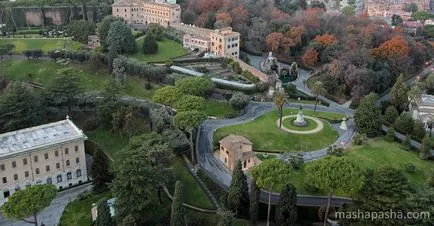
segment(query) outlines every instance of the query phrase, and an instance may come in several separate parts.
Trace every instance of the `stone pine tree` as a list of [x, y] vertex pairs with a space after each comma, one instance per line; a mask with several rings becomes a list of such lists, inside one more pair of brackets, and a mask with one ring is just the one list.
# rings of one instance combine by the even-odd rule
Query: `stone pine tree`
[[248, 199], [248, 191], [247, 178], [242, 169], [242, 164], [240, 160], [238, 160], [233, 171], [231, 184], [228, 191], [226, 203], [227, 207], [238, 216], [241, 211], [247, 207]]
[[100, 202], [97, 208], [97, 214], [98, 212], [97, 218], [95, 224], [95, 226], [115, 226], [115, 223], [110, 213], [110, 209], [107, 203], [107, 200], [104, 200]]
[[152, 34], [149, 34], [145, 36], [144, 39], [142, 49], [143, 47], [143, 53], [146, 54], [153, 54], [157, 53], [158, 49], [158, 44], [155, 38]]
[[270, 224], [271, 200], [271, 194], [274, 187], [277, 183], [281, 183], [289, 178], [291, 171], [291, 167], [284, 162], [278, 159], [273, 159], [262, 162], [260, 165], [255, 166], [251, 169], [251, 173], [253, 177], [256, 181], [256, 183], [259, 187], [267, 190], [268, 194], [268, 201], [267, 222], [267, 226], [271, 225]]
[[431, 151], [430, 139], [429, 135], [427, 135], [423, 138], [422, 142], [420, 146], [420, 150], [419, 157], [424, 160], [428, 159], [431, 155]]
[[74, 74], [70, 71], [64, 71], [60, 76], [56, 77], [53, 83], [46, 89], [45, 96], [45, 100], [47, 105], [61, 106], [65, 106], [68, 108], [68, 112], [72, 112], [72, 108], [76, 103], [76, 98], [81, 92], [80, 84], [80, 80], [78, 76]]
[[381, 115], [380, 111], [376, 106], [377, 95], [374, 93], [370, 93], [370, 94], [361, 98], [360, 103], [354, 114], [355, 125], [357, 129], [360, 134], [365, 134], [369, 137], [373, 137], [379, 135], [381, 131]]
[[177, 113], [173, 119], [174, 123], [174, 125], [178, 127], [188, 133], [189, 137], [192, 163], [193, 162], [194, 164], [196, 161], [193, 137], [194, 137], [195, 131], [207, 117], [205, 113], [195, 110], [189, 110], [191, 111], [186, 111]]
[[331, 201], [336, 191], [353, 191], [357, 190], [360, 186], [361, 182], [361, 175], [360, 170], [355, 163], [351, 161], [341, 157], [330, 156], [313, 162], [306, 167], [307, 177], [305, 178], [305, 182], [310, 185], [314, 187], [327, 193], [328, 195], [328, 201], [324, 219], [324, 226], [325, 226], [327, 222], [327, 218], [331, 205]]
[[276, 224], [279, 226], [294, 226], [296, 222], [297, 218], [297, 194], [295, 186], [290, 183], [287, 183], [283, 188], [280, 194], [280, 197], [276, 207], [276, 212], [275, 216]]
[[[34, 224], [35, 226], [39, 226], [37, 216], [39, 212], [48, 207], [57, 194], [57, 189], [54, 185], [44, 184], [42, 185], [34, 185], [22, 190], [15, 192], [1, 208], [2, 214], [7, 218], [18, 220], [21, 220], [30, 224]], [[27, 220], [27, 218], [32, 216], [33, 220]]]
[[184, 226], [186, 225], [185, 216], [185, 212], [183, 204], [183, 200], [182, 185], [180, 181], [177, 181], [175, 185], [175, 189], [173, 198], [171, 216], [170, 222], [170, 226]]
[[112, 181], [112, 176], [109, 170], [110, 165], [109, 160], [107, 156], [101, 149], [97, 148], [96, 149], [93, 154], [93, 160], [90, 171], [90, 175], [92, 178], [92, 182], [94, 191], [98, 192], [102, 192], [107, 190], [108, 188], [108, 183]]
[[285, 93], [281, 92], [277, 92], [274, 97], [273, 100], [274, 103], [279, 110], [279, 127], [280, 129], [282, 125], [283, 109], [284, 104], [287, 103], [286, 97]]
[[250, 206], [249, 209], [250, 219], [252, 223], [252, 224], [256, 224], [256, 223], [258, 219], [259, 207], [260, 189], [257, 185], [255, 180], [253, 178], [251, 181]]

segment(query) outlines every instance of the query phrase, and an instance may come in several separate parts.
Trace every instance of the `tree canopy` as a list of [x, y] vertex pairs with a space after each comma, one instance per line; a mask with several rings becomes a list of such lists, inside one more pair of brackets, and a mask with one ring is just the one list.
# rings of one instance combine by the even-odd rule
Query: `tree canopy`
[[98, 27], [97, 29], [100, 40], [100, 43], [104, 51], [107, 50], [107, 44], [106, 40], [110, 27], [111, 23], [118, 20], [121, 20], [121, 18], [109, 15], [105, 17], [104, 18], [98, 25]]
[[95, 23], [91, 21], [79, 20], [74, 20], [68, 24], [66, 32], [68, 35], [73, 36], [73, 40], [77, 41], [84, 44], [87, 44], [88, 40], [88, 36], [91, 35], [95, 34], [95, 32], [96, 28], [97, 28]]
[[153, 102], [159, 103], [164, 105], [173, 106], [178, 102], [183, 94], [182, 93], [179, 89], [173, 86], [166, 86], [159, 89], [155, 92], [152, 101], [153, 99]]
[[182, 78], [175, 81], [175, 87], [179, 89], [182, 93], [190, 95], [199, 96], [206, 98], [207, 97], [212, 94], [213, 90], [214, 90], [214, 86], [213, 82], [209, 79], [208, 78], [196, 77], [184, 77], [186, 78]]
[[354, 114], [354, 118], [356, 127], [359, 133], [365, 134], [370, 137], [374, 137], [380, 133], [381, 125], [381, 114], [379, 110], [376, 106], [377, 95], [374, 92], [360, 99], [360, 103], [356, 110]]
[[144, 38], [142, 49], [144, 54], [154, 54], [158, 52], [158, 48], [159, 48], [158, 44], [153, 34], [147, 34]]
[[136, 43], [134, 38], [130, 27], [122, 22], [123, 21], [115, 21], [110, 24], [110, 28], [107, 35], [106, 39], [106, 43], [109, 48], [119, 54], [128, 53], [134, 53], [136, 50]]
[[155, 39], [160, 41], [164, 39], [164, 27], [162, 26], [158, 23], [151, 23], [147, 25], [145, 32], [146, 36], [151, 35], [152, 35]]
[[43, 184], [41, 185], [34, 185], [22, 190], [17, 191], [9, 197], [8, 201], [1, 207], [1, 211], [5, 217], [18, 220], [22, 220], [32, 216], [34, 221], [24, 220], [25, 222], [34, 224], [35, 226], [39, 225], [37, 221], [37, 214], [45, 208], [49, 206], [52, 201], [56, 196], [57, 192], [57, 188], [53, 185], [49, 184]]

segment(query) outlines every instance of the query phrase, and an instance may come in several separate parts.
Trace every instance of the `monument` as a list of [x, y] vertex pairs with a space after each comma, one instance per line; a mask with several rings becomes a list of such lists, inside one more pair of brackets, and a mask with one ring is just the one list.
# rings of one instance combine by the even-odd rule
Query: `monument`
[[296, 126], [299, 127], [303, 127], [307, 126], [307, 123], [304, 118], [302, 110], [303, 108], [303, 107], [300, 103], [299, 107], [299, 111], [297, 115], [296, 120], [292, 123]]
[[343, 118], [341, 123], [340, 128], [341, 129], [345, 131], [348, 129], [347, 126], [346, 122], [347, 118]]

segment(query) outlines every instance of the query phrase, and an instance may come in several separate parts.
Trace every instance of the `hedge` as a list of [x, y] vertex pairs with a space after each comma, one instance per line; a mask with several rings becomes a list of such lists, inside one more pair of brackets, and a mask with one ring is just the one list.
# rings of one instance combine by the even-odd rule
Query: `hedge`
[[205, 184], [213, 195], [217, 198], [217, 201], [220, 201], [222, 197], [223, 197], [226, 195], [226, 191], [212, 180], [202, 169], [198, 169], [197, 174], [198, 176]]
[[[293, 99], [297, 99], [300, 98], [300, 100], [314, 101], [317, 99], [314, 97], [302, 95], [287, 94], [288, 97]], [[324, 99], [318, 98], [319, 101], [321, 101], [321, 104], [327, 107], [329, 107], [330, 104], [326, 101], [322, 100]]]
[[185, 63], [202, 62], [222, 62], [223, 60], [223, 58], [200, 58], [196, 59], [181, 59], [179, 60], [173, 59], [173, 63]]

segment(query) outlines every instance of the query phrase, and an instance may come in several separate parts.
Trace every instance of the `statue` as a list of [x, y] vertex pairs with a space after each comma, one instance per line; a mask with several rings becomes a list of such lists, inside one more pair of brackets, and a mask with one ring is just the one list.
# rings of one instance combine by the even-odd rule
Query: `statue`
[[299, 106], [299, 112], [298, 112], [296, 120], [293, 123], [294, 125], [298, 127], [302, 127], [307, 126], [307, 123], [304, 118], [302, 110], [303, 109], [303, 105], [301, 103]]
[[348, 129], [346, 123], [347, 118], [343, 118], [341, 123], [340, 128], [341, 129], [345, 131]]

